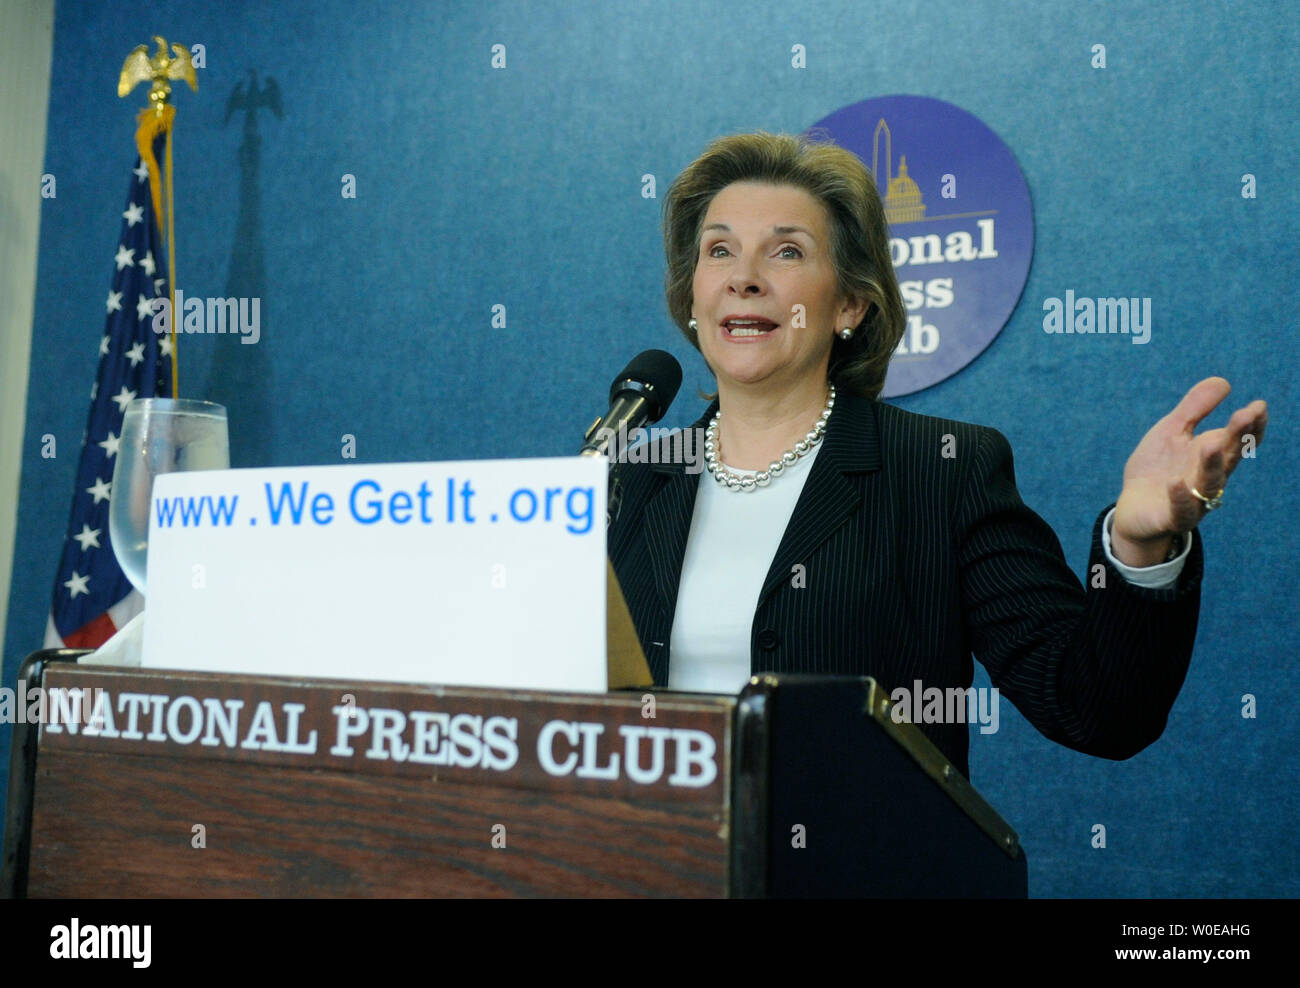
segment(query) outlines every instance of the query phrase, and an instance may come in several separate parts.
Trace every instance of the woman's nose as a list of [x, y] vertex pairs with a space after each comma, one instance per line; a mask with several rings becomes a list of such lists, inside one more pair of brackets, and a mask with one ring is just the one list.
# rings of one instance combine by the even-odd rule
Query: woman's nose
[[741, 294], [753, 294], [760, 293], [763, 289], [762, 280], [754, 269], [752, 262], [740, 261], [733, 269], [728, 280], [728, 285], [730, 289]]

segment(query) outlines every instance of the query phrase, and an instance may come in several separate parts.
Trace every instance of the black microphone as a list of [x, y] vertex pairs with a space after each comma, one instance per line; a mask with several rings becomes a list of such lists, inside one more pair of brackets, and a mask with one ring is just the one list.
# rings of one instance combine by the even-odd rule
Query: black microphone
[[670, 354], [661, 350], [647, 350], [638, 355], [613, 380], [610, 390], [610, 407], [606, 414], [594, 422], [585, 435], [579, 454], [588, 456], [611, 455], [615, 458], [621, 451], [616, 447], [611, 451], [611, 444], [617, 439], [626, 440], [627, 434], [646, 424], [659, 421], [675, 397], [682, 381], [682, 370], [677, 360]]

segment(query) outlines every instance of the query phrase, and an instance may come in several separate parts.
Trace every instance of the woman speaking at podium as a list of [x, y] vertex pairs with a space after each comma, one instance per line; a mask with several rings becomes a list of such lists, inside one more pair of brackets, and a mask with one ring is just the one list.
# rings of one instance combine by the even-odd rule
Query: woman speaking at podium
[[[663, 206], [669, 313], [716, 377], [717, 397], [693, 428], [709, 430], [704, 473], [673, 462], [618, 465], [623, 503], [610, 531], [609, 552], [656, 684], [682, 690], [737, 693], [754, 671], [872, 676], [885, 688], [967, 688], [973, 681], [972, 653], [987, 667], [991, 681], [1045, 736], [1076, 750], [1110, 758], [1129, 758], [1159, 737], [1188, 668], [1198, 616], [1203, 550], [1193, 530], [1219, 504], [1248, 432], [1260, 441], [1268, 414], [1261, 400], [1236, 411], [1225, 428], [1193, 432], [1230, 391], [1223, 378], [1204, 379], [1147, 432], [1124, 466], [1117, 499], [1096, 518], [1085, 587], [1068, 567], [1055, 533], [1017, 494], [1010, 444], [996, 429], [907, 412], [877, 400], [907, 318], [890, 255], [884, 210], [870, 174], [851, 151], [797, 137], [759, 133], [719, 138], [673, 182]], [[918, 724], [966, 775], [968, 734], [963, 723]], [[1079, 470], [1111, 469], [1110, 464], [1079, 464]]]

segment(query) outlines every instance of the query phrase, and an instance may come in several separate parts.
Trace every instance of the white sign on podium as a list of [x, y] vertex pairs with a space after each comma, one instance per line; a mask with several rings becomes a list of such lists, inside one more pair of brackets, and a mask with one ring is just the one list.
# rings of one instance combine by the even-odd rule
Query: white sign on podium
[[606, 462], [598, 457], [559, 458], [230, 470], [159, 475], [150, 506], [147, 599], [142, 665], [157, 668], [490, 687], [602, 692], [606, 690]]

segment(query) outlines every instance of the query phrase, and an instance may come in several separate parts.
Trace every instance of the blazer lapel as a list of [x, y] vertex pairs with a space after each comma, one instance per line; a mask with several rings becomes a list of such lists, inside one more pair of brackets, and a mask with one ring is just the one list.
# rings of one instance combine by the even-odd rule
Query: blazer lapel
[[807, 560], [813, 551], [863, 506], [863, 485], [850, 480], [849, 475], [879, 471], [881, 466], [880, 442], [874, 401], [845, 393], [838, 397], [819, 451], [775, 555], [759, 597], [760, 604], [781, 585], [790, 579], [793, 566]]
[[[650, 466], [660, 477], [660, 487], [649, 499], [646, 509], [647, 543], [654, 573], [655, 585], [668, 620], [673, 620], [680, 581], [681, 571], [693, 516], [694, 503], [703, 472], [695, 474], [688, 473], [683, 462], [660, 462]], [[698, 421], [688, 428], [704, 430], [717, 408], [716, 399]], [[671, 457], [660, 458], [669, 461]]]
[[700, 475], [689, 475], [682, 469], [670, 474], [667, 481], [649, 502], [646, 509], [647, 543], [654, 571], [655, 585], [669, 619], [674, 615], [682, 564], [693, 515], [693, 508]]

